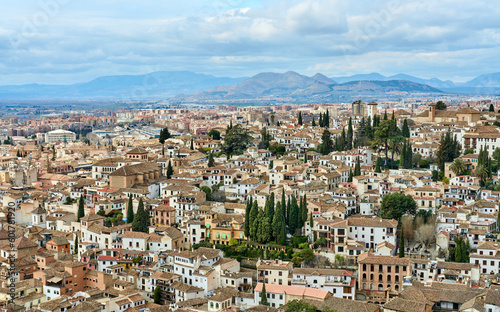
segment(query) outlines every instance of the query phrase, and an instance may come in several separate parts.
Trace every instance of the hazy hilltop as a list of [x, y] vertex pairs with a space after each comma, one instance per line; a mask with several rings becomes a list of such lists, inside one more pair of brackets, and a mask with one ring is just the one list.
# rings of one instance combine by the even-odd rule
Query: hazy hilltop
[[372, 99], [379, 97], [404, 97], [421, 94], [426, 95], [436, 93], [493, 94], [500, 93], [500, 73], [482, 75], [465, 83], [455, 83], [451, 81], [443, 81], [436, 78], [424, 79], [404, 74], [399, 74], [388, 77], [375, 73], [330, 78], [320, 73], [310, 77], [291, 71], [283, 73], [266, 72], [257, 74], [249, 78], [216, 77], [216, 76], [185, 71], [161, 71], [143, 75], [120, 75], [99, 77], [88, 82], [68, 85], [52, 85], [32, 84], [12, 86], [0, 86], [0, 99], [38, 99], [42, 100], [59, 99], [98, 99], [115, 100], [170, 99], [181, 102], [192, 101], [198, 102], [223, 100], [276, 99], [308, 101], [345, 100], [362, 96]]

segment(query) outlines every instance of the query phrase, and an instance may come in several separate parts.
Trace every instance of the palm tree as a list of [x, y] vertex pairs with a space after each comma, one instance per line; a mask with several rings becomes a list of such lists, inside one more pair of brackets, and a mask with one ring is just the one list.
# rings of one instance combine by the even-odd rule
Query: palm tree
[[395, 136], [389, 139], [389, 143], [391, 151], [391, 167], [393, 166], [394, 162], [394, 154], [399, 155], [401, 152], [402, 147], [402, 143], [404, 139], [404, 137], [397, 135], [399, 136]]
[[481, 185], [485, 185], [484, 184], [489, 175], [488, 170], [484, 165], [478, 165], [475, 170], [475, 175], [479, 178], [481, 179]]
[[465, 173], [466, 169], [464, 164], [462, 160], [460, 159], [455, 159], [455, 160], [450, 166], [450, 170], [457, 176], [463, 175]]

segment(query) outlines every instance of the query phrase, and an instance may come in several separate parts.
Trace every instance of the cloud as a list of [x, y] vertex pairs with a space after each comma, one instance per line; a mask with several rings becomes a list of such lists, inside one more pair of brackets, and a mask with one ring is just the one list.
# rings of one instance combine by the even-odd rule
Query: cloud
[[[249, 76], [261, 71], [281, 71], [294, 70], [306, 74], [313, 74], [318, 71], [330, 76], [377, 71], [387, 75], [401, 72], [424, 77], [452, 78], [469, 77], [500, 69], [494, 67], [500, 41], [499, 7], [492, 1], [452, 0], [432, 1], [383, 0], [379, 1], [303, 0], [269, 0], [265, 1], [219, 0], [215, 1], [189, 0], [180, 2], [145, 0], [139, 4], [133, 0], [88, 1], [84, 2], [67, 0], [60, 6], [55, 14], [48, 14], [39, 4], [25, 1], [24, 6], [15, 3], [4, 4], [0, 17], [3, 21], [0, 30], [0, 84], [39, 83], [65, 83], [89, 80], [100, 75], [145, 73], [156, 68], [162, 70], [187, 70], [229, 76]], [[26, 27], [44, 12], [50, 18], [30, 28]], [[62, 0], [45, 0], [41, 3]]]

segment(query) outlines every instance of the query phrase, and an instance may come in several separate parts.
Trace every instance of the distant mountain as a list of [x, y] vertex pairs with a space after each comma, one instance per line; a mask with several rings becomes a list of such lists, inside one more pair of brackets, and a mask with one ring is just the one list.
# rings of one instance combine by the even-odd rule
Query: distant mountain
[[469, 81], [462, 85], [461, 87], [472, 88], [500, 88], [500, 73], [489, 73], [491, 74], [487, 74], [476, 77], [476, 78]]
[[455, 85], [451, 80], [443, 81], [436, 78], [424, 79], [404, 74], [399, 74], [388, 77], [382, 75], [378, 73], [372, 73], [368, 74], [360, 74], [351, 76], [343, 77], [333, 77], [332, 79], [340, 83], [343, 83], [353, 81], [381, 81], [400, 80], [404, 80], [427, 85], [438, 89], [451, 88], [455, 87]]
[[107, 76], [97, 78], [89, 82], [69, 85], [45, 85], [33, 84], [14, 86], [0, 86], [0, 99], [36, 99], [84, 98], [129, 99], [147, 99], [170, 98], [178, 94], [198, 92], [222, 85], [233, 85], [245, 79], [241, 78], [216, 77], [211, 75], [200, 74], [184, 71], [164, 71], [141, 75], [129, 75]]
[[180, 101], [234, 100], [251, 99], [280, 98], [290, 98], [303, 100], [320, 99], [328, 100], [337, 99], [348, 99], [361, 96], [374, 97], [383, 95], [396, 96], [406, 96], [410, 93], [443, 93], [438, 89], [430, 86], [409, 81], [400, 80], [380, 81], [355, 81], [339, 84], [321, 74], [317, 74], [312, 77], [301, 75], [295, 72], [290, 71], [285, 73], [261, 73], [240, 82], [232, 86], [223, 86], [190, 95], [179, 95], [174, 99]]

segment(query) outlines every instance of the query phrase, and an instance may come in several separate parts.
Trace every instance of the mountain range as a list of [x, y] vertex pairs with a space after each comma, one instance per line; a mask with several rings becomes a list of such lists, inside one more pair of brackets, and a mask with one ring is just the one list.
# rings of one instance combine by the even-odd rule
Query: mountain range
[[278, 99], [303, 101], [348, 100], [362, 97], [368, 100], [380, 97], [393, 97], [397, 98], [418, 95], [469, 93], [470, 94], [500, 94], [500, 73], [495, 73], [483, 75], [464, 83], [455, 83], [448, 80], [444, 81], [436, 78], [424, 79], [404, 74], [399, 74], [387, 77], [377, 73], [355, 75], [344, 77], [328, 77], [319, 73], [310, 77], [291, 71], [284, 73], [260, 73], [249, 78], [243, 77], [237, 78], [221, 77], [185, 71], [162, 71], [143, 75], [123, 75], [99, 77], [89, 82], [66, 85], [48, 85], [36, 84], [0, 86], [0, 99], [5, 100], [28, 99], [46, 100], [57, 99], [89, 99], [122, 100], [167, 99], [179, 102], [198, 102], [224, 100], [234, 101], [241, 100], [274, 100]]

